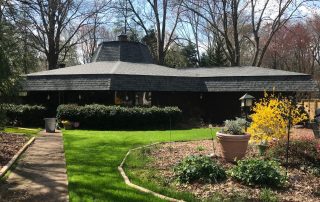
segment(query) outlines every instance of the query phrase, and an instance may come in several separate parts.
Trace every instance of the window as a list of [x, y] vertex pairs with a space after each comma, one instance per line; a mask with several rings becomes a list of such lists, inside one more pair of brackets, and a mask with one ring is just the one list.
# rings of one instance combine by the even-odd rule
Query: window
[[144, 105], [150, 106], [151, 104], [151, 92], [134, 92], [120, 91], [116, 91], [115, 94], [115, 104], [118, 105], [135, 105], [139, 106]]

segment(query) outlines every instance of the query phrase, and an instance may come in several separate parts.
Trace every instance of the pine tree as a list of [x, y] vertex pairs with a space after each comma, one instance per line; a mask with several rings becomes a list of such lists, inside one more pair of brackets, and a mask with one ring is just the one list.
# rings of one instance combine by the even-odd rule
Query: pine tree
[[197, 58], [197, 53], [195, 45], [193, 43], [189, 42], [188, 45], [183, 48], [182, 48], [181, 52], [184, 57], [186, 57], [187, 61], [187, 67], [195, 67], [199, 65], [199, 62]]
[[227, 66], [228, 64], [228, 62], [224, 53], [224, 48], [222, 43], [216, 43], [216, 44], [214, 47], [207, 49], [206, 53], [203, 53], [201, 57], [200, 67], [201, 66], [206, 67], [210, 67], [210, 66], [214, 67], [221, 66]]

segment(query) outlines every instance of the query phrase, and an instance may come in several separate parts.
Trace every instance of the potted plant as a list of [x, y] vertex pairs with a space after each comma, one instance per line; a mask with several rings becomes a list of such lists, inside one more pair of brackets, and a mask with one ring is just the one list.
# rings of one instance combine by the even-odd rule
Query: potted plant
[[61, 121], [62, 125], [63, 123], [64, 129], [68, 130], [72, 129], [72, 123], [71, 122], [67, 120], [65, 120]]
[[74, 123], [72, 124], [74, 128], [79, 128], [80, 124], [79, 122], [75, 121], [76, 122], [72, 122]]
[[249, 133], [245, 133], [245, 129], [247, 122], [245, 119], [239, 118], [234, 119], [236, 120], [227, 120], [226, 119], [224, 128], [219, 132], [217, 134], [217, 138], [221, 146], [222, 154], [223, 158], [230, 162], [234, 162], [236, 160], [242, 159], [245, 155], [250, 137]]

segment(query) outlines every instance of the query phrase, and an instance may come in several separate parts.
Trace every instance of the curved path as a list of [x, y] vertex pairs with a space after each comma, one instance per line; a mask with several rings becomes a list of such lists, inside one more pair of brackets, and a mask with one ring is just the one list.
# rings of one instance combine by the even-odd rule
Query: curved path
[[65, 157], [64, 154], [62, 134], [60, 132], [54, 133], [49, 133], [41, 132], [40, 136], [36, 138], [35, 142], [31, 145], [23, 155], [23, 157], [19, 160], [15, 169], [13, 169], [5, 182], [0, 182], [0, 201], [26, 201], [30, 202], [45, 201], [64, 202], [68, 201], [68, 186]]

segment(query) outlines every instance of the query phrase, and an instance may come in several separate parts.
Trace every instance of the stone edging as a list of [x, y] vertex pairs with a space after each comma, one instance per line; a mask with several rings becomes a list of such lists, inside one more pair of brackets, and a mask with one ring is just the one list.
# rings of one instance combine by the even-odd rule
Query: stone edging
[[5, 166], [1, 168], [0, 173], [0, 178], [2, 178], [12, 166], [23, 153], [28, 147], [30, 144], [34, 142], [35, 138], [36, 137], [32, 137], [23, 147], [19, 150]]
[[124, 171], [123, 166], [128, 156], [131, 152], [131, 151], [136, 150], [147, 147], [153, 146], [157, 144], [159, 144], [159, 141], [158, 143], [154, 143], [149, 145], [139, 147], [132, 149], [129, 150], [125, 156], [121, 163], [118, 167], [118, 169], [126, 184], [131, 187], [141, 192], [152, 194], [152, 195], [165, 200], [175, 202], [185, 202], [182, 200], [180, 200], [169, 197], [155, 192], [145, 188], [132, 183]]

